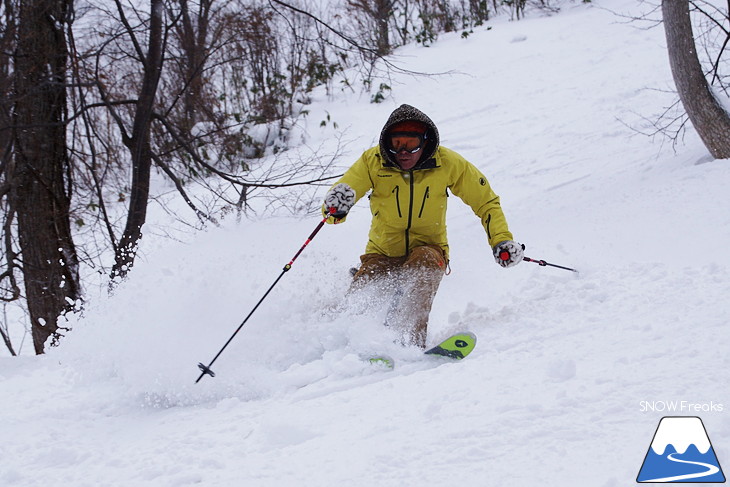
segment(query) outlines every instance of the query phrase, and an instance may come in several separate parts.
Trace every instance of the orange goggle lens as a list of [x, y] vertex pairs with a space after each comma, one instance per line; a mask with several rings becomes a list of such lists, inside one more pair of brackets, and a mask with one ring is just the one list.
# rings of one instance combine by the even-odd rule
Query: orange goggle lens
[[395, 133], [390, 136], [389, 143], [390, 147], [389, 149], [391, 153], [397, 153], [403, 151], [414, 153], [418, 152], [424, 146], [424, 137], [418, 134], [404, 133]]

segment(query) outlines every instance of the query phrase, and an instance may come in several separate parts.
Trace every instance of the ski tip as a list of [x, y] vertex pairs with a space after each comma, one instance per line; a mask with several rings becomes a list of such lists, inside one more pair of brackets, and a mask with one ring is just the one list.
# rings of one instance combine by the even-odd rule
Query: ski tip
[[455, 359], [463, 359], [471, 353], [476, 345], [476, 334], [467, 331], [453, 335], [434, 347], [424, 352], [426, 355], [436, 355], [443, 356]]
[[386, 355], [379, 355], [375, 356], [371, 356], [367, 358], [369, 364], [387, 369], [392, 369], [395, 367], [395, 363], [393, 359]]
[[463, 331], [463, 332], [453, 335], [449, 338], [461, 337], [463, 339], [467, 339], [471, 341], [475, 344], [477, 340], [477, 339], [476, 335], [472, 332], [468, 331]]

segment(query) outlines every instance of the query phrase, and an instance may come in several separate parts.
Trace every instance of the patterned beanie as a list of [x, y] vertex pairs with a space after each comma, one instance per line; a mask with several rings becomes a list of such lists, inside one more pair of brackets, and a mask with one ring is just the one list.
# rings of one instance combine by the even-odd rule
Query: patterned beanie
[[388, 131], [389, 133], [400, 132], [415, 132], [421, 134], [425, 134], [428, 128], [426, 124], [418, 121], [406, 120], [408, 121], [399, 122], [390, 127]]

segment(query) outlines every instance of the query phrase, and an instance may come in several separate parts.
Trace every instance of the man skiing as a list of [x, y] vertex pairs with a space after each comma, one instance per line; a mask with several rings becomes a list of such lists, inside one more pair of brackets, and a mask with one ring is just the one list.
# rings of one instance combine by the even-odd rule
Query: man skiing
[[379, 145], [366, 150], [326, 195], [323, 210], [325, 216], [329, 214], [328, 223], [343, 223], [350, 208], [369, 191], [372, 221], [365, 253], [361, 257], [361, 265], [353, 280], [353, 289], [359, 289], [367, 284], [396, 279], [400, 297], [387, 321], [400, 327], [407, 342], [425, 349], [428, 319], [434, 297], [448, 264], [449, 254], [445, 221], [448, 192], [453, 193], [469, 205], [480, 219], [497, 263], [504, 267], [512, 267], [523, 260], [523, 247], [514, 241], [501, 208], [499, 198], [492, 190], [485, 176], [474, 166], [457, 153], [440, 145], [437, 127], [429, 117], [418, 109], [404, 104], [392, 112], [380, 134]]

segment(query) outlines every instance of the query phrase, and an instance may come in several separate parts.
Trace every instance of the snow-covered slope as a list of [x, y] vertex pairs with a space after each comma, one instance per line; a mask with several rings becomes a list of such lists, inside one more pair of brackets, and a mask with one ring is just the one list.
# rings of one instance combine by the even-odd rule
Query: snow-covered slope
[[[396, 75], [391, 100], [375, 105], [365, 96], [320, 97], [312, 107], [306, 131], [313, 146], [334, 139], [332, 125], [318, 126], [327, 115], [346, 131], [345, 167], [372, 144], [391, 110], [404, 102], [423, 108], [439, 126], [443, 143], [481, 167], [498, 193], [516, 238], [527, 245], [526, 256], [581, 269], [580, 275], [527, 263], [506, 270], [495, 265], [476, 217], [455, 197], [448, 208], [452, 274], [444, 279], [432, 313], [429, 342], [436, 342], [456, 330], [471, 329], [480, 340], [471, 357], [458, 364], [423, 360], [417, 351], [396, 347], [377, 314], [362, 313], [352, 301], [340, 312], [349, 269], [364, 248], [370, 214], [363, 200], [343, 225], [324, 227], [214, 366], [217, 375], [194, 386], [198, 362], [208, 362], [271, 284], [319, 221], [279, 218], [224, 226], [177, 243], [157, 244], [112, 297], [96, 299], [61, 346], [43, 357], [0, 358], [0, 486], [397, 486], [453, 484], [468, 486], [620, 486], [633, 484], [659, 420], [664, 415], [701, 415], [721, 464], [730, 464], [729, 367], [730, 223], [728, 161], [712, 161], [691, 128], [676, 152], [629, 129], [660, 113], [673, 99], [663, 91], [672, 87], [661, 28], [646, 30], [626, 23], [613, 12], [637, 14], [641, 4], [606, 0], [566, 7], [559, 15], [510, 22], [500, 19], [465, 38], [446, 36], [430, 48], [415, 46], [399, 50], [397, 59], [409, 70], [453, 73], [428, 79]], [[389, 373], [363, 364], [360, 354], [388, 352], [399, 364]], [[673, 411], [661, 410], [669, 401], [692, 405]]]

